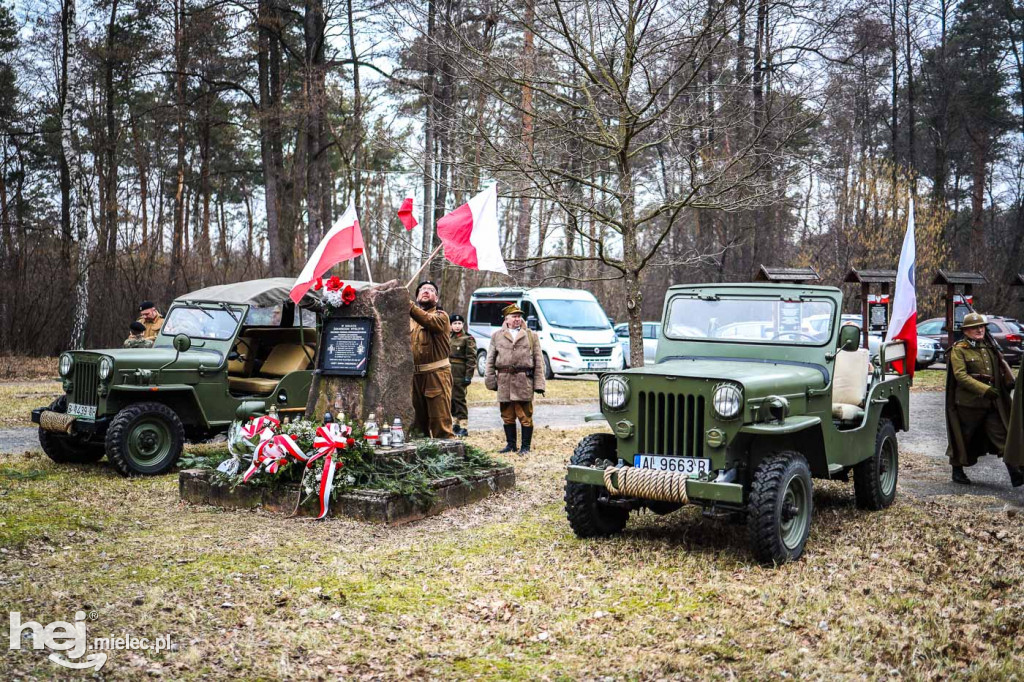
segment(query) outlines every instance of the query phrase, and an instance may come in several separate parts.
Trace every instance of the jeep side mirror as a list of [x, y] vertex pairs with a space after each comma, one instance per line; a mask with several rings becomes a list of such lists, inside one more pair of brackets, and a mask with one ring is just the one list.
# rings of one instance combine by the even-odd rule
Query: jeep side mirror
[[180, 353], [183, 353], [187, 351], [191, 348], [191, 338], [185, 334], [177, 334], [173, 339], [172, 344], [175, 350]]
[[526, 318], [527, 326], [530, 330], [536, 331], [539, 326], [538, 319], [535, 315], [531, 315]]
[[838, 346], [841, 351], [856, 351], [860, 345], [861, 335], [861, 331], [856, 325], [850, 324], [845, 324], [840, 328], [839, 342]]

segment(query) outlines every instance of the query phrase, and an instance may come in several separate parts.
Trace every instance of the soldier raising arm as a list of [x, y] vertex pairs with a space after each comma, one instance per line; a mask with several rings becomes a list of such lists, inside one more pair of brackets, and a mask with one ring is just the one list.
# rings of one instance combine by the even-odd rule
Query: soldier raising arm
[[451, 412], [452, 377], [449, 358], [450, 348], [450, 326], [447, 314], [437, 306], [438, 294], [436, 284], [425, 280], [416, 289], [416, 299], [410, 307], [410, 335], [415, 373], [413, 379], [412, 393], [415, 421], [413, 428], [430, 437], [437, 438], [449, 438], [453, 437]]

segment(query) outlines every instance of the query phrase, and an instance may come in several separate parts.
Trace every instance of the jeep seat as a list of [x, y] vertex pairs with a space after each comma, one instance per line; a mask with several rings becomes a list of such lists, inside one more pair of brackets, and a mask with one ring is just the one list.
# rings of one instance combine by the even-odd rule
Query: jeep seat
[[229, 388], [234, 392], [257, 394], [269, 394], [274, 390], [281, 378], [292, 372], [308, 369], [314, 352], [311, 348], [296, 344], [283, 343], [277, 345], [273, 348], [260, 369], [260, 377], [228, 377]]
[[865, 415], [864, 404], [867, 392], [867, 377], [870, 366], [869, 350], [861, 348], [855, 351], [839, 351], [835, 360], [832, 400], [832, 417], [845, 425], [853, 425], [860, 422]]

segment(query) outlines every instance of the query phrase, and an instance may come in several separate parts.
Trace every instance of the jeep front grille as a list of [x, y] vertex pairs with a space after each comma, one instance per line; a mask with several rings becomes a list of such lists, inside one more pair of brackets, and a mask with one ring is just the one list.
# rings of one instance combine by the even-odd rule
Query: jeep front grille
[[647, 391], [640, 391], [639, 396], [639, 415], [637, 428], [638, 438], [638, 453], [698, 457], [703, 457], [705, 400], [703, 396], [684, 395]]
[[84, 405], [97, 406], [98, 402], [97, 390], [99, 381], [98, 376], [98, 363], [94, 360], [83, 360], [76, 358], [73, 367], [73, 385], [71, 402]]

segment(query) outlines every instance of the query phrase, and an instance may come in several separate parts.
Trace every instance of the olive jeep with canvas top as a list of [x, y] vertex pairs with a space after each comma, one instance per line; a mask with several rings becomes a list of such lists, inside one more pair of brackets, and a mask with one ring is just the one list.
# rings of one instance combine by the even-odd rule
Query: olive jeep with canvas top
[[179, 458], [185, 439], [206, 438], [226, 430], [238, 413], [260, 411], [273, 403], [283, 415], [300, 416], [304, 412], [312, 377], [318, 335], [320, 295], [310, 290], [297, 306], [288, 298], [293, 279], [273, 278], [209, 287], [180, 297], [173, 302], [152, 348], [69, 351], [60, 355], [59, 368], [65, 394], [49, 406], [32, 411], [32, 420], [39, 425], [40, 446], [56, 462], [93, 462], [105, 455], [123, 475], [158, 474], [170, 470]]
[[675, 285], [667, 293], [655, 364], [605, 375], [600, 382], [601, 414], [614, 433], [589, 435], [578, 444], [566, 472], [565, 503], [569, 523], [578, 537], [610, 536], [624, 530], [631, 510], [645, 508], [665, 514], [687, 503], [701, 505], [710, 516], [745, 517], [754, 554], [763, 563], [781, 563], [801, 556], [809, 533], [813, 507], [813, 478], [847, 480], [852, 471], [857, 506], [880, 510], [893, 502], [898, 474], [897, 432], [909, 427], [909, 377], [897, 373], [894, 366], [906, 353], [902, 341], [883, 344], [879, 365], [872, 365], [855, 326], [841, 326], [842, 292], [832, 287], [777, 284]]

